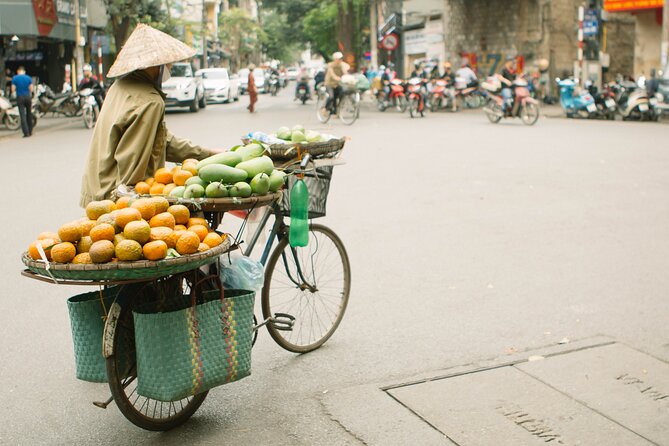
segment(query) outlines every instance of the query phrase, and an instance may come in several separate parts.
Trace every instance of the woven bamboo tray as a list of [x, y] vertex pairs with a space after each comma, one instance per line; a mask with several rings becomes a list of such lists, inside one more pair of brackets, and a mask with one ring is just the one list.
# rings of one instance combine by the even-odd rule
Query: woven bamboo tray
[[[272, 144], [268, 146], [270, 158], [274, 160], [289, 160], [297, 158], [298, 151], [298, 147], [303, 154], [309, 153], [313, 157], [320, 157], [329, 155], [333, 155], [342, 149], [345, 143], [345, 137], [338, 139], [331, 139], [327, 141], [320, 142], [302, 143], [293, 143], [291, 142]], [[246, 143], [251, 142], [250, 140], [242, 140]]]
[[171, 204], [182, 204], [192, 209], [200, 211], [207, 211], [224, 212], [234, 210], [245, 210], [267, 206], [274, 202], [281, 200], [282, 191], [258, 196], [254, 196], [246, 198], [233, 197], [227, 198], [210, 198], [188, 199], [170, 197], [166, 197]]
[[188, 271], [210, 263], [216, 262], [218, 257], [230, 249], [230, 237], [226, 237], [222, 244], [204, 252], [156, 261], [143, 260], [130, 262], [113, 262], [102, 264], [70, 264], [50, 263], [48, 272], [44, 261], [36, 261], [29, 257], [27, 252], [23, 253], [22, 260], [26, 267], [36, 274], [48, 278], [71, 280], [89, 280], [94, 281], [143, 279], [147, 280]]

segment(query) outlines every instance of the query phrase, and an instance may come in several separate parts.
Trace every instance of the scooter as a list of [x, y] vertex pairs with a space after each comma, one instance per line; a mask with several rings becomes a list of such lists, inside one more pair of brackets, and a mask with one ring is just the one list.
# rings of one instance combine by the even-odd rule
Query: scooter
[[97, 101], [95, 97], [95, 89], [87, 88], [80, 91], [79, 94], [83, 102], [82, 111], [82, 115], [85, 126], [87, 129], [93, 128], [97, 120], [99, 113], [99, 107]]
[[37, 108], [40, 116], [44, 116], [48, 113], [58, 114], [62, 114], [68, 117], [76, 116], [81, 110], [76, 94], [72, 92], [66, 92], [58, 94], [55, 94], [49, 86], [42, 84], [37, 86], [38, 107]]
[[301, 101], [303, 105], [310, 99], [310, 96], [308, 90], [308, 85], [304, 82], [299, 82], [297, 88], [297, 96], [296, 94], [297, 99]]
[[578, 117], [591, 118], [597, 118], [599, 114], [594, 98], [589, 92], [584, 90], [575, 95], [576, 83], [573, 79], [564, 79], [556, 78], [556, 82], [560, 89], [560, 103], [568, 118]]
[[409, 112], [412, 119], [417, 116], [424, 117], [424, 113], [426, 106], [426, 95], [424, 91], [425, 81], [424, 79], [417, 78], [413, 78], [408, 81], [407, 89], [409, 94], [408, 98], [409, 104]]
[[278, 76], [275, 74], [271, 74], [269, 80], [269, 91], [272, 96], [276, 96], [280, 87], [279, 80]]
[[383, 90], [379, 92], [377, 107], [379, 111], [384, 112], [389, 107], [395, 107], [398, 111], [402, 113], [406, 111], [408, 103], [405, 93], [405, 89], [403, 83], [400, 79], [392, 79], [389, 84], [389, 92], [388, 94]]
[[608, 120], [614, 120], [617, 110], [617, 105], [615, 100], [615, 96], [609, 85], [605, 84], [602, 91], [598, 91], [597, 87], [593, 83], [589, 82], [585, 84], [589, 92], [593, 97], [600, 116]]
[[[634, 82], [621, 80], [611, 87], [615, 90], [618, 107], [618, 111], [622, 116], [624, 120], [635, 120], [639, 121], [653, 120], [657, 120], [659, 116], [654, 109], [650, 101], [645, 88], [639, 88]], [[655, 104], [657, 104], [657, 99], [653, 98]]]
[[457, 106], [454, 89], [448, 86], [448, 83], [444, 80], [436, 80], [432, 89], [429, 100], [430, 111], [435, 112], [440, 109], [444, 108], [453, 112], [457, 111]]
[[[11, 102], [6, 98], [0, 94], [0, 122], [8, 128], [6, 129], [14, 131], [21, 127], [21, 121], [18, 106], [13, 106]], [[33, 109], [32, 118], [33, 124], [32, 126], [34, 129], [37, 123], [37, 118]]]
[[461, 77], [455, 77], [455, 84], [456, 96], [460, 96], [462, 102], [466, 108], [479, 108], [485, 105], [486, 99], [477, 86], [469, 87], [465, 79]]
[[539, 102], [534, 98], [532, 98], [528, 87], [528, 83], [523, 77], [518, 77], [513, 81], [512, 86], [514, 93], [514, 97], [513, 104], [507, 106], [506, 111], [504, 111], [504, 100], [501, 94], [501, 82], [485, 82], [481, 85], [488, 93], [488, 103], [484, 109], [486, 115], [490, 122], [497, 123], [503, 118], [520, 118], [523, 123], [530, 126], [536, 123], [539, 117]]

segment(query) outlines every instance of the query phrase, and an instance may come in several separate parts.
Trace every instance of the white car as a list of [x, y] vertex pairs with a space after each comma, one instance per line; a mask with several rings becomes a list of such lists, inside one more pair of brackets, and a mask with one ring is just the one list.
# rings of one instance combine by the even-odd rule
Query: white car
[[207, 68], [196, 71], [196, 77], [201, 76], [205, 91], [206, 98], [208, 103], [219, 102], [229, 102], [239, 100], [239, 80], [234, 76], [230, 76], [227, 68]]
[[201, 77], [193, 75], [192, 66], [188, 63], [174, 63], [171, 70], [171, 78], [162, 83], [162, 89], [166, 96], [165, 103], [167, 107], [189, 107], [191, 112], [197, 112], [199, 108], [206, 108], [206, 100], [204, 87]]
[[296, 80], [300, 70], [296, 67], [291, 67], [287, 68], [287, 79], [290, 81], [294, 81]]

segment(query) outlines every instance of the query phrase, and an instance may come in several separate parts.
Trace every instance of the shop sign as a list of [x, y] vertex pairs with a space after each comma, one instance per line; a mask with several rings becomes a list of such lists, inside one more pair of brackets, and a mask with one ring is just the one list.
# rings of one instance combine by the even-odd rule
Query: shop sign
[[57, 22], [57, 18], [54, 0], [32, 0], [36, 22], [38, 29], [38, 33], [42, 36], [48, 36]]
[[585, 37], [594, 36], [598, 36], [598, 22], [597, 11], [593, 9], [585, 9], [584, 15], [583, 26], [583, 34]]
[[413, 30], [405, 32], [404, 47], [405, 54], [409, 55], [416, 54], [423, 54], [427, 52], [426, 37], [423, 28], [418, 30]]
[[663, 7], [664, 0], [604, 0], [604, 10], [613, 12], [620, 11], [629, 11], [645, 9], [650, 9], [659, 8]]

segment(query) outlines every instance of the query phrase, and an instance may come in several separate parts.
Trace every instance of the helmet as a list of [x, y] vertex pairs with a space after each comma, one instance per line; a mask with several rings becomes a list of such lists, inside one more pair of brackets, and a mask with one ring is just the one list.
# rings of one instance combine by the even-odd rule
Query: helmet
[[447, 61], [446, 60], [443, 64], [443, 67], [446, 68], [451, 68], [451, 63]]
[[386, 67], [383, 65], [382, 64], [379, 68], [380, 71], [385, 71]]
[[546, 59], [540, 59], [538, 62], [538, 67], [541, 72], [545, 72], [549, 67], [549, 61]]
[[340, 52], [338, 51], [332, 54], [332, 59], [335, 60], [339, 60], [343, 59], [343, 54]]
[[86, 72], [87, 71], [91, 72], [92, 70], [92, 66], [89, 64], [85, 64], [84, 66], [83, 64], [82, 71]]

